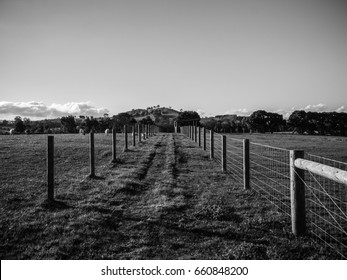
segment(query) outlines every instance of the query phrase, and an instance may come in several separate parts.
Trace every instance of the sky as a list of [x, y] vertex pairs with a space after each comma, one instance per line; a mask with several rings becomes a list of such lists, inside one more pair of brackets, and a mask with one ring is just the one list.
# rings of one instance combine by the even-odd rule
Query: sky
[[18, 115], [34, 119], [60, 116], [69, 114], [98, 116], [107, 113], [113, 115], [133, 109], [159, 105], [180, 110], [197, 110], [202, 116], [226, 114], [248, 115], [255, 110], [264, 110], [287, 115], [294, 110], [329, 111], [347, 112], [347, 1], [335, 0], [123, 0], [0, 0], [0, 119], [8, 119]]

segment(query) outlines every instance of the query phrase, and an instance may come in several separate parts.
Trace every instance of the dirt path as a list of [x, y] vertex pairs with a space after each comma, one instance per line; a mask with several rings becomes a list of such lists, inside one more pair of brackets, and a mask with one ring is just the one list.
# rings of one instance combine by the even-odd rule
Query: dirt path
[[122, 215], [127, 222], [126, 229], [131, 237], [125, 248], [133, 249], [125, 254], [125, 258], [136, 258], [140, 259], [153, 258], [173, 258], [169, 253], [167, 237], [170, 231], [166, 228], [165, 221], [165, 216], [170, 212], [184, 209], [186, 205], [185, 190], [176, 184], [177, 170], [177, 165], [175, 135], [167, 134], [157, 138], [153, 144], [153, 149], [149, 150], [142, 160], [140, 166], [132, 174], [136, 176], [127, 180], [128, 184], [135, 184], [142, 187], [142, 192], [135, 195], [132, 199], [132, 203], [128, 204], [127, 208]]

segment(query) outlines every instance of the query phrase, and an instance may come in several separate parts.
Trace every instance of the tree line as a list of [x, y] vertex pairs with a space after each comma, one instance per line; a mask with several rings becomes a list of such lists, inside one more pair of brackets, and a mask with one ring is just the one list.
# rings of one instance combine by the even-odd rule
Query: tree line
[[181, 113], [177, 120], [179, 125], [190, 125], [197, 124], [219, 133], [243, 133], [254, 132], [263, 133], [286, 132], [290, 132], [299, 134], [326, 135], [347, 136], [347, 113], [327, 112], [307, 112], [298, 110], [293, 112], [287, 120], [282, 117], [284, 116], [277, 113], [268, 112], [264, 110], [257, 110], [249, 116], [224, 115], [207, 118], [201, 118], [195, 111], [188, 111]]
[[201, 118], [197, 112], [193, 111], [185, 111], [181, 110], [177, 118], [174, 119], [162, 117], [159, 111], [154, 113], [155, 121], [149, 116], [136, 120], [130, 113], [123, 113], [110, 117], [106, 114], [102, 117], [97, 118], [85, 116], [65, 116], [59, 119], [51, 120], [31, 121], [30, 119], [17, 116], [11, 124], [8, 120], [1, 123], [3, 127], [13, 127], [17, 133], [75, 133], [82, 129], [87, 133], [93, 130], [96, 132], [102, 132], [108, 129], [116, 129], [117, 133], [123, 130], [124, 125], [145, 124], [154, 124], [160, 127], [161, 131], [166, 132], [173, 132], [175, 127], [173, 125], [175, 121], [178, 126], [191, 125], [196, 124], [219, 133], [243, 133], [254, 132], [263, 133], [284, 132], [286, 131], [301, 134], [330, 135], [347, 136], [347, 113], [327, 112], [306, 112], [302, 110], [294, 111], [287, 120], [283, 118], [283, 115], [262, 110], [258, 110], [254, 112], [249, 116], [223, 115], [207, 118]]
[[103, 117], [95, 118], [92, 116], [80, 116], [77, 118], [71, 115], [52, 120], [49, 119], [37, 121], [32, 121], [28, 118], [23, 118], [19, 116], [15, 117], [13, 122], [5, 121], [1, 122], [2, 127], [10, 128], [14, 128], [16, 133], [25, 133], [29, 134], [33, 133], [37, 134], [44, 133], [77, 133], [82, 128], [87, 134], [92, 130], [95, 132], [103, 132], [107, 129], [115, 129], [119, 133], [123, 131], [124, 125], [145, 124], [155, 124], [149, 116], [137, 121], [128, 113], [121, 113], [112, 117], [105, 115]]

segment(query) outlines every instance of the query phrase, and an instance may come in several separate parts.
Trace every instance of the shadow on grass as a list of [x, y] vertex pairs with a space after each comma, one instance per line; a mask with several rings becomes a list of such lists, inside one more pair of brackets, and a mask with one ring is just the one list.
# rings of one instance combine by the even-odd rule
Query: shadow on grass
[[116, 158], [115, 160], [111, 160], [110, 163], [112, 168], [116, 167], [118, 165], [116, 164], [121, 164], [125, 163], [125, 160], [121, 158]]
[[62, 201], [54, 200], [50, 200], [46, 199], [41, 203], [41, 207], [44, 209], [53, 211], [54, 210], [63, 210], [71, 208], [72, 207]]
[[87, 179], [94, 180], [105, 180], [105, 177], [100, 176], [96, 175], [89, 175], [85, 178]]

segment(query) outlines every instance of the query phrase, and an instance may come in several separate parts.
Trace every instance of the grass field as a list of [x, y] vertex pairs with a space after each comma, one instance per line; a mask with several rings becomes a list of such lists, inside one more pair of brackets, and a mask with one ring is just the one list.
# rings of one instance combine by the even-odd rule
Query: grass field
[[255, 133], [251, 134], [226, 134], [230, 137], [240, 139], [249, 139], [251, 142], [268, 145], [270, 146], [292, 150], [296, 149], [299, 150], [304, 150], [305, 152], [328, 158], [339, 161], [347, 162], [347, 137], [329, 136], [298, 135], [294, 134], [282, 134], [278, 133], [270, 134], [262, 134]]
[[[55, 135], [56, 169], [56, 201], [52, 203], [46, 201], [46, 175], [45, 171], [46, 135], [36, 135], [0, 136], [0, 206], [0, 259], [337, 259], [335, 255], [311, 239], [304, 237], [296, 238], [292, 234], [286, 217], [275, 211], [271, 205], [251, 190], [245, 191], [232, 181], [228, 175], [221, 172], [218, 163], [208, 160], [208, 155], [183, 135], [158, 134], [124, 153], [120, 153], [123, 145], [121, 137], [117, 143], [119, 155], [117, 163], [111, 163], [111, 137], [96, 133], [96, 179], [88, 179], [88, 135]], [[268, 142], [271, 134], [257, 139], [271, 145], [288, 141], [288, 145], [299, 144], [306, 149], [314, 149], [312, 142], [300, 141], [300, 136], [273, 135], [272, 142]], [[319, 151], [324, 151], [324, 144], [329, 151], [322, 156], [331, 154], [336, 151], [335, 159], [342, 160], [346, 158], [342, 147], [346, 148], [346, 140], [335, 140], [333, 150], [329, 141], [316, 138], [319, 143]]]

